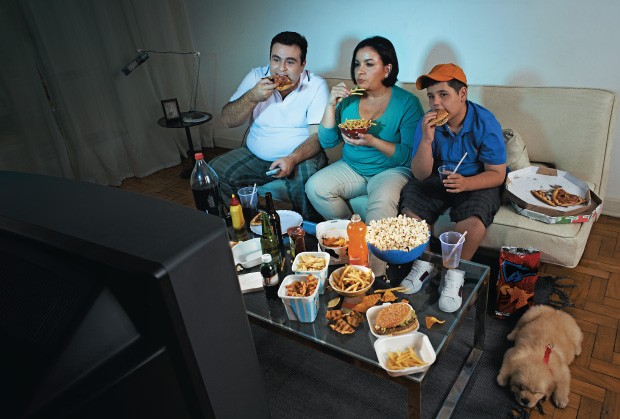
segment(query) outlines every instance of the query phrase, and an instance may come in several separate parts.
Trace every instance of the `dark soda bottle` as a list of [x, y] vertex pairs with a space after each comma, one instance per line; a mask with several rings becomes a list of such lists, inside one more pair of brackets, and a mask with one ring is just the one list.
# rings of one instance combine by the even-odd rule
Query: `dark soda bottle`
[[272, 255], [267, 253], [262, 255], [260, 271], [263, 278], [263, 286], [267, 299], [277, 299], [278, 295], [279, 281], [279, 277], [277, 269], [272, 259]]
[[195, 203], [197, 209], [220, 217], [222, 216], [221, 209], [221, 202], [218, 177], [216, 173], [204, 160], [202, 153], [196, 153], [195, 156], [196, 163], [190, 178], [190, 183]]
[[271, 225], [278, 242], [278, 245], [281, 251], [283, 251], [284, 247], [282, 231], [280, 217], [275, 208], [271, 192], [265, 192], [266, 210], [269, 216]]

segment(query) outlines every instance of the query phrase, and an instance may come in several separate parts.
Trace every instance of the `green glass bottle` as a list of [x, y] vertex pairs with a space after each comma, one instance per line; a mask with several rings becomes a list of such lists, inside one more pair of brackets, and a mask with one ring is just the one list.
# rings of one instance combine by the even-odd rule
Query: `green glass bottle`
[[280, 268], [281, 264], [281, 257], [278, 244], [278, 240], [273, 231], [271, 225], [268, 213], [262, 213], [262, 225], [261, 248], [263, 254], [269, 254], [272, 256], [272, 260], [276, 267]]

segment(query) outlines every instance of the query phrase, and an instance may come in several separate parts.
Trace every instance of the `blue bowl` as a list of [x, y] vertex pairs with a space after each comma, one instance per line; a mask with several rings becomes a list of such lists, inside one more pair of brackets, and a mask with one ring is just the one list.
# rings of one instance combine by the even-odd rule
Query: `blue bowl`
[[379, 259], [388, 263], [395, 264], [403, 264], [411, 262], [419, 258], [426, 249], [430, 241], [430, 234], [428, 239], [425, 243], [420, 245], [409, 251], [395, 250], [381, 250], [376, 247], [370, 243], [368, 243], [368, 247], [371, 252]]

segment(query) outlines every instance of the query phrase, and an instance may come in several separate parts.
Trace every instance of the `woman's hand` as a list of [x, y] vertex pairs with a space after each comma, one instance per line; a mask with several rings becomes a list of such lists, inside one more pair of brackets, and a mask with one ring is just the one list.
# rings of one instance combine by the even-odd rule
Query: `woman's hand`
[[343, 139], [345, 143], [354, 146], [363, 146], [374, 147], [375, 141], [378, 139], [372, 135], [373, 134], [359, 134], [358, 139], [354, 139], [346, 136], [342, 134]]
[[332, 87], [328, 100], [328, 105], [334, 107], [338, 104], [341, 99], [350, 96], [350, 91], [344, 82], [342, 82]]

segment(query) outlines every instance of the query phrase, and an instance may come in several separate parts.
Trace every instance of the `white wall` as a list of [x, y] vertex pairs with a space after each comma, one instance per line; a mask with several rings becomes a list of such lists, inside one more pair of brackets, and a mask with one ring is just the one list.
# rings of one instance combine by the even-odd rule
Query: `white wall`
[[[374, 35], [383, 35], [394, 43], [401, 67], [399, 81], [411, 82], [438, 62], [455, 62], [464, 68], [470, 83], [521, 86], [560, 86], [600, 88], [612, 91], [620, 97], [620, 0], [599, 0], [592, 2], [581, 0], [437, 0], [430, 2], [416, 0], [356, 1], [313, 0], [302, 3], [278, 0], [265, 1], [229, 0], [215, 3], [205, 0], [187, 0], [196, 48], [201, 51], [206, 64], [202, 76], [205, 81], [208, 100], [216, 117], [213, 122], [216, 145], [233, 148], [238, 145], [244, 129], [224, 129], [219, 120], [219, 112], [250, 67], [267, 64], [271, 37], [280, 31], [293, 30], [302, 33], [309, 41], [307, 68], [320, 75], [347, 77], [352, 49], [361, 39]], [[620, 216], [620, 153], [620, 124], [618, 122], [604, 213]], [[583, 103], [584, 114], [588, 113], [588, 103]]]

